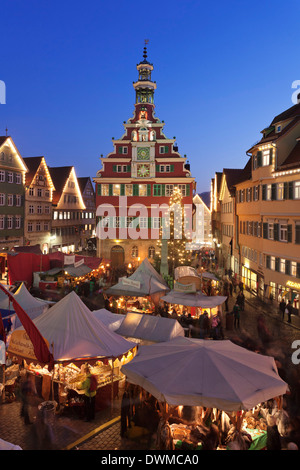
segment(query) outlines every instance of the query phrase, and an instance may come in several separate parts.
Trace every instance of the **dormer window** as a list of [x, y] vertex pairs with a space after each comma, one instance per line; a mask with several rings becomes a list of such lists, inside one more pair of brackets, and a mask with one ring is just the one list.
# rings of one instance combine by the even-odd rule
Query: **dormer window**
[[281, 132], [282, 128], [282, 127], [283, 126], [280, 125], [276, 126], [276, 132], [279, 133]]

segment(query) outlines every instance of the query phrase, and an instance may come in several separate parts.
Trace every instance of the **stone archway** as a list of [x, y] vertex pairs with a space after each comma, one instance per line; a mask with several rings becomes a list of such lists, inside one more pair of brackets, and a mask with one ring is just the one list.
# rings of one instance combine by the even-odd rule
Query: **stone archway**
[[125, 258], [125, 254], [124, 249], [123, 247], [119, 245], [116, 245], [111, 248], [111, 252], [110, 256], [111, 264], [112, 267], [123, 266], [124, 264]]

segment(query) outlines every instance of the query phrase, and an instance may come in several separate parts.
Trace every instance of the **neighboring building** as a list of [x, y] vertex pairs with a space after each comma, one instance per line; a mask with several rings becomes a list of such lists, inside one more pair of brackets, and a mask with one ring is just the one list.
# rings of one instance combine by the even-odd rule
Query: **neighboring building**
[[214, 177], [211, 181], [211, 203], [210, 207], [211, 213], [211, 225], [213, 245], [215, 250], [215, 254], [219, 266], [221, 244], [222, 238], [221, 215], [220, 199], [219, 199], [221, 184], [222, 176], [222, 172], [216, 172]]
[[222, 176], [220, 192], [219, 196], [221, 217], [221, 252], [219, 258], [219, 264], [226, 269], [230, 269], [235, 273], [239, 273], [240, 269], [240, 253], [238, 241], [238, 223], [236, 213], [236, 190], [235, 185], [242, 181], [250, 177], [250, 164], [248, 163], [244, 169], [230, 169], [224, 168]]
[[84, 203], [86, 208], [82, 213], [82, 220], [81, 245], [83, 250], [91, 254], [96, 251], [97, 244], [96, 239], [95, 225], [96, 221], [96, 200], [94, 188], [93, 184], [90, 177], [77, 177], [78, 181]]
[[52, 202], [53, 192], [55, 189], [44, 157], [31, 157], [23, 159], [29, 171], [26, 174], [25, 187], [26, 185], [25, 196], [25, 213], [24, 236], [24, 245], [35, 245], [39, 244], [43, 254], [48, 253], [50, 248], [50, 241], [52, 217]]
[[28, 171], [28, 169], [22, 158], [11, 137], [7, 136], [1, 136], [0, 139], [0, 251], [10, 250], [15, 246], [22, 246], [24, 243], [24, 203], [25, 181], [25, 176]]
[[262, 139], [248, 151], [246, 155], [251, 155], [251, 179], [237, 185], [237, 213], [239, 220], [239, 238], [242, 265], [241, 274], [246, 285], [255, 293], [261, 297], [272, 298], [278, 302], [283, 298], [291, 300], [295, 308], [299, 310], [300, 276], [300, 104], [297, 104], [274, 118], [269, 127], [262, 131]]
[[73, 166], [68, 166], [64, 167], [49, 167], [49, 172], [55, 188], [53, 192], [52, 207], [53, 205], [51, 236], [51, 247], [52, 251], [61, 251], [67, 253], [73, 253], [82, 249], [81, 243], [82, 229], [83, 225], [82, 220], [82, 213], [86, 208], [82, 196], [76, 175], [75, 170]]
[[193, 199], [193, 202], [196, 207], [196, 211], [194, 215], [193, 228], [193, 237], [192, 244], [194, 245], [194, 249], [209, 248], [213, 248], [212, 238], [211, 223], [211, 215], [209, 199], [205, 196], [210, 196], [210, 193], [205, 193], [202, 198], [201, 194], [196, 194]]
[[[112, 264], [116, 266], [128, 263], [136, 265], [145, 258], [151, 259], [156, 255], [161, 255], [161, 249], [158, 245], [159, 230], [162, 225], [163, 216], [161, 212], [151, 212], [151, 206], [168, 205], [175, 186], [179, 187], [183, 197], [182, 202], [192, 208], [193, 194], [195, 183], [186, 160], [179, 153], [174, 139], [168, 139], [163, 132], [164, 123], [155, 117], [154, 92], [157, 84], [151, 80], [151, 74], [154, 66], [148, 62], [146, 48], [144, 48], [144, 60], [137, 65], [139, 76], [137, 81], [133, 83], [136, 94], [134, 116], [124, 123], [125, 132], [121, 138], [113, 141], [114, 151], [101, 160], [102, 166], [94, 180], [96, 184], [96, 205], [99, 224], [106, 225], [105, 217], [108, 213], [110, 226], [110, 235], [104, 238], [103, 232], [98, 235], [98, 256], [111, 260]], [[142, 232], [135, 240], [130, 233], [130, 228], [138, 227]], [[141, 211], [137, 209], [139, 204], [143, 205]], [[107, 212], [103, 213], [106, 204]]]

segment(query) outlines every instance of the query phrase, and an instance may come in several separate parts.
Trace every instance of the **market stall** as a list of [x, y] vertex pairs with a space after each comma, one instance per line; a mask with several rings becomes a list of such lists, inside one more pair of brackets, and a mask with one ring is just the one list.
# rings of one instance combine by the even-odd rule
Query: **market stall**
[[[208, 422], [218, 424], [220, 444], [224, 449], [234, 440], [240, 440], [257, 448], [263, 446], [266, 430], [266, 422], [260, 413], [260, 409], [267, 400], [275, 399], [279, 409], [282, 402], [282, 397], [287, 391], [287, 385], [278, 374], [274, 358], [255, 353], [234, 344], [230, 341], [214, 341], [184, 338], [179, 337], [168, 342], [147, 346], [141, 346], [137, 355], [132, 361], [121, 368], [128, 382], [144, 389], [160, 403], [162, 414], [161, 424], [158, 434], [167, 427], [170, 438], [169, 448], [174, 448], [179, 442], [186, 441], [193, 449], [202, 446], [209, 431]], [[190, 414], [189, 418], [183, 413], [188, 410]], [[259, 438], [261, 443], [255, 442]]]
[[[222, 306], [225, 301], [227, 297], [225, 296], [220, 296], [216, 295], [212, 296], [208, 296], [199, 291], [193, 292], [185, 292], [177, 291], [174, 289], [164, 296], [162, 298], [163, 301], [169, 304], [178, 306], [193, 307], [194, 309], [194, 315], [197, 319], [201, 313], [205, 310], [207, 311], [210, 317], [217, 314], [218, 312], [222, 312]], [[170, 311], [172, 308], [170, 306]]]
[[71, 292], [47, 311], [32, 321], [52, 351], [55, 365], [53, 371], [49, 371], [47, 364], [43, 367], [36, 359], [32, 344], [22, 326], [13, 332], [8, 349], [8, 354], [24, 361], [27, 371], [34, 375], [38, 392], [47, 401], [51, 396], [59, 403], [67, 407], [83, 405], [80, 392], [77, 385], [82, 379], [81, 365], [88, 363], [92, 371], [97, 375], [98, 386], [96, 404], [96, 410], [107, 403], [108, 398], [111, 404], [114, 397], [118, 392], [118, 386], [122, 376], [120, 369], [123, 364], [132, 359], [136, 351], [136, 344], [128, 341], [110, 330], [88, 309], [75, 292]]
[[177, 320], [155, 316], [129, 312], [118, 329], [117, 328], [116, 333], [133, 341], [138, 342], [141, 344], [149, 344], [168, 341], [179, 336], [184, 336], [184, 330]]
[[110, 330], [115, 331], [120, 327], [126, 315], [114, 313], [104, 308], [98, 310], [92, 311], [93, 315], [97, 318], [110, 329]]

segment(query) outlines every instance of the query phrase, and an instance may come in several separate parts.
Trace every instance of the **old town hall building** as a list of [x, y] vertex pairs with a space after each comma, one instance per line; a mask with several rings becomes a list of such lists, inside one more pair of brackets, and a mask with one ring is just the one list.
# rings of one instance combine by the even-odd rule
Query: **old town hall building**
[[136, 267], [139, 262], [146, 258], [150, 259], [161, 254], [158, 239], [163, 217], [159, 211], [153, 212], [152, 208], [164, 205], [169, 205], [170, 199], [176, 186], [180, 189], [182, 197], [182, 204], [192, 206], [195, 187], [195, 182], [191, 174], [187, 159], [179, 154], [175, 139], [167, 138], [163, 131], [164, 123], [155, 116], [154, 93], [157, 84], [150, 78], [154, 67], [147, 59], [147, 50], [145, 46], [142, 61], [137, 65], [138, 79], [133, 85], [136, 94], [134, 114], [124, 125], [125, 131], [120, 140], [113, 139], [113, 151], [101, 159], [102, 167], [98, 172], [94, 180], [96, 187], [97, 227], [103, 227], [103, 221], [106, 220], [107, 234], [102, 230], [98, 231], [98, 244], [97, 248], [98, 256], [110, 259], [113, 265], [131, 264]]

